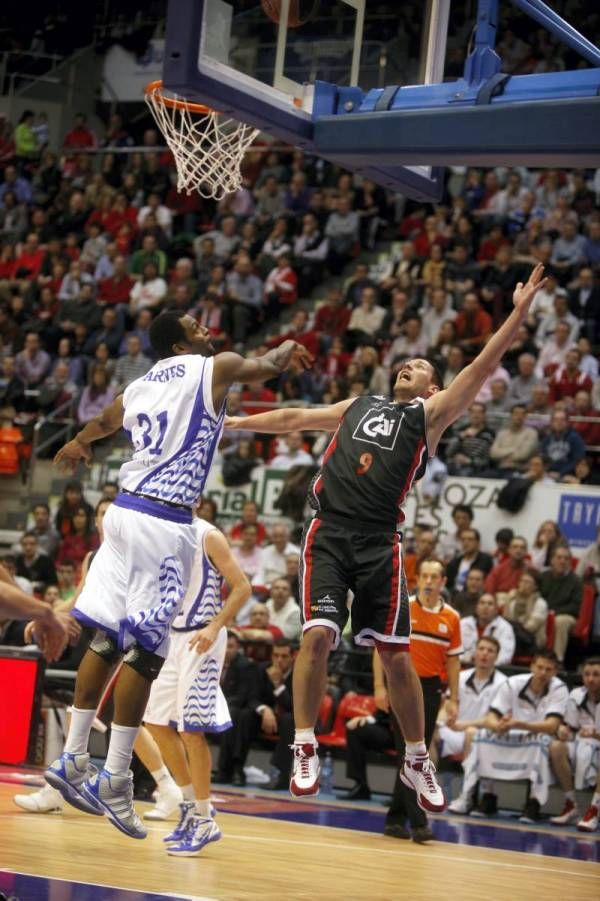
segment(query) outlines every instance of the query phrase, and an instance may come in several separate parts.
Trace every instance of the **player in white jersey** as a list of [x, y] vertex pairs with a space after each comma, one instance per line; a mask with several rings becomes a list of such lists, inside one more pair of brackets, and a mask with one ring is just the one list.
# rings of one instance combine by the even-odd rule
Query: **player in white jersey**
[[[172, 625], [171, 645], [165, 664], [153, 686], [144, 718], [183, 794], [178, 826], [165, 838], [169, 855], [192, 856], [198, 854], [205, 845], [220, 839], [221, 833], [212, 816], [210, 796], [211, 755], [205, 734], [224, 731], [232, 726], [227, 704], [220, 685], [227, 641], [226, 625], [231, 622], [251, 594], [251, 586], [232, 553], [226, 538], [210, 523], [198, 518], [195, 522], [197, 546], [191, 580], [181, 609]], [[223, 578], [231, 590], [224, 605], [221, 595]]]
[[[201, 496], [222, 431], [227, 391], [233, 382], [252, 383], [272, 379], [291, 365], [308, 366], [313, 359], [302, 345], [289, 341], [261, 357], [247, 360], [232, 352], [215, 355], [209, 332], [183, 311], [166, 311], [153, 320], [149, 336], [158, 361], [146, 375], [134, 382], [57, 453], [55, 463], [73, 471], [81, 459], [91, 462], [91, 443], [124, 428], [132, 440], [133, 458], [120, 469], [121, 490], [104, 519], [105, 541], [94, 559], [73, 615], [98, 630], [80, 665], [75, 688], [74, 706], [64, 753], [46, 770], [46, 778], [73, 806], [107, 816], [118, 829], [134, 838], [145, 838], [146, 831], [134, 810], [132, 778], [129, 768], [133, 745], [146, 707], [152, 681], [157, 677], [168, 651], [169, 628], [180, 607], [190, 577], [196, 542], [191, 509]], [[87, 744], [95, 710], [112, 668], [123, 653], [123, 663], [114, 688], [115, 711], [106, 763], [100, 773], [88, 771]]]
[[[577, 821], [577, 830], [584, 832], [594, 832], [598, 828], [600, 807], [600, 656], [586, 659], [583, 668], [583, 685], [572, 690], [569, 696], [564, 724], [559, 727], [557, 740], [552, 743], [550, 750], [552, 766], [558, 781], [565, 794], [565, 803], [562, 813], [549, 821], [555, 825], [565, 825]], [[574, 791], [586, 788], [594, 785], [594, 793], [590, 804], [584, 814], [580, 817]]]

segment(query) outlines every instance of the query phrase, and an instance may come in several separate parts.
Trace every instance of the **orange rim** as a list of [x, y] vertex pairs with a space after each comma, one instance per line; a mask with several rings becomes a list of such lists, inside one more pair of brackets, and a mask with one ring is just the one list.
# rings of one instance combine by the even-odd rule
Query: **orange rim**
[[151, 95], [164, 105], [173, 109], [183, 109], [192, 112], [207, 115], [216, 111], [205, 105], [182, 100], [167, 96], [162, 92], [163, 84], [162, 80], [156, 80], [147, 84], [144, 89], [145, 95]]

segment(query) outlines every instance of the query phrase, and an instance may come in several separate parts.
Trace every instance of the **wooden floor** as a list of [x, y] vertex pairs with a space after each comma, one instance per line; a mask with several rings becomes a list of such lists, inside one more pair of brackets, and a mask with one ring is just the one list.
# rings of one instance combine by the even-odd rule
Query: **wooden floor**
[[172, 859], [166, 854], [161, 840], [169, 824], [153, 824], [145, 841], [129, 840], [103, 819], [87, 816], [71, 809], [61, 815], [35, 815], [17, 811], [11, 800], [16, 787], [4, 784], [0, 786], [0, 868], [82, 882], [221, 901], [246, 901], [250, 899], [345, 899], [433, 901], [518, 901], [562, 897], [574, 901], [597, 901], [600, 896], [600, 865], [579, 861], [436, 842], [427, 847], [358, 831], [255, 818], [219, 812], [218, 821], [225, 837], [218, 843], [207, 847], [198, 858]]

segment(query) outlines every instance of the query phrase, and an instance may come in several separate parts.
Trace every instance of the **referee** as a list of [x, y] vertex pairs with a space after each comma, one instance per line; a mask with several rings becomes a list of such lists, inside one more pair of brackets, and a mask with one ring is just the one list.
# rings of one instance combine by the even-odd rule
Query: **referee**
[[[431, 558], [420, 562], [417, 575], [417, 595], [410, 599], [411, 636], [410, 653], [423, 690], [425, 717], [425, 745], [430, 747], [442, 698], [442, 683], [447, 680], [449, 696], [446, 706], [449, 726], [456, 721], [458, 714], [460, 659], [462, 648], [459, 614], [444, 601], [441, 593], [446, 582], [444, 565], [439, 561]], [[412, 838], [415, 842], [422, 843], [434, 838], [428, 824], [426, 815], [416, 802], [415, 792], [406, 786], [397, 775], [392, 799], [385, 821], [384, 834], [398, 838]], [[379, 707], [387, 703], [383, 670], [378, 653], [373, 657], [374, 691]], [[394, 719], [394, 728], [399, 758], [404, 756], [404, 739]], [[409, 820], [410, 831], [405, 827]]]

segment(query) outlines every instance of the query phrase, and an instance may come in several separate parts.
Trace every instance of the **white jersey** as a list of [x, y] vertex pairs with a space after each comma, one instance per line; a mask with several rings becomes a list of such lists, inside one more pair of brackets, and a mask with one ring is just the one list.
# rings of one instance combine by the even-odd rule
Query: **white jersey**
[[222, 608], [223, 602], [221, 595], [223, 580], [221, 575], [211, 563], [205, 549], [204, 542], [207, 535], [212, 531], [217, 531], [214, 525], [202, 519], [196, 519], [194, 523], [197, 539], [197, 547], [194, 559], [191, 578], [184, 599], [181, 610], [173, 622], [172, 629], [176, 631], [188, 631], [197, 629], [206, 624], [214, 618]]
[[552, 678], [549, 685], [543, 694], [538, 696], [531, 692], [530, 684], [532, 680], [531, 674], [527, 673], [509, 677], [500, 687], [491, 704], [490, 709], [495, 711], [499, 716], [511, 714], [514, 719], [532, 722], [543, 720], [550, 716], [557, 716], [563, 719], [566, 712], [568, 697], [568, 690], [566, 684], [556, 677]]
[[565, 718], [565, 722], [575, 731], [579, 731], [583, 726], [593, 726], [596, 732], [600, 732], [600, 702], [594, 702], [585, 686], [581, 686], [574, 689], [570, 692]]
[[201, 496], [223, 428], [225, 404], [218, 413], [214, 410], [212, 396], [213, 358], [186, 354], [160, 360], [146, 374], [129, 385], [123, 394], [124, 414], [123, 428], [129, 433], [134, 449], [133, 459], [120, 468], [120, 482], [122, 489], [188, 507], [196, 503]]
[[475, 669], [471, 668], [460, 673], [459, 678], [459, 720], [480, 720], [486, 715], [499, 688], [508, 678], [496, 668], [486, 683], [478, 688], [475, 682]]

